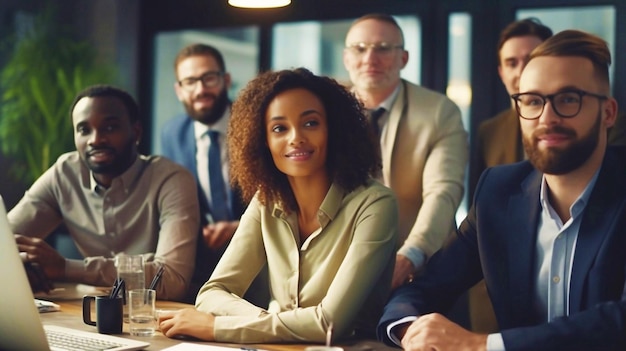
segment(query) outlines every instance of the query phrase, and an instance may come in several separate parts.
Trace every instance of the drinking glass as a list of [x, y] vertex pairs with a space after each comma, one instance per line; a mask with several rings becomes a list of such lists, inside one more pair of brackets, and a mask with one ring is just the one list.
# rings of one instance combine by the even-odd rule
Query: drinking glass
[[156, 329], [157, 323], [156, 308], [155, 304], [156, 298], [156, 291], [151, 289], [136, 289], [129, 291], [128, 303], [129, 309], [129, 320], [130, 334], [134, 336], [152, 336]]
[[117, 277], [123, 279], [125, 284], [126, 298], [126, 302], [124, 305], [124, 321], [128, 323], [128, 304], [129, 296], [128, 292], [135, 289], [144, 289], [145, 287], [144, 260], [142, 255], [131, 255], [121, 254], [116, 256], [116, 261]]

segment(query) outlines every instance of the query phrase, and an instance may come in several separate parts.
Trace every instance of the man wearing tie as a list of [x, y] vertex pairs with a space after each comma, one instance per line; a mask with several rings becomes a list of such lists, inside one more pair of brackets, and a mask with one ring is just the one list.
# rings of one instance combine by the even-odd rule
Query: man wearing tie
[[161, 143], [163, 155], [184, 166], [196, 175], [202, 222], [201, 237], [197, 248], [196, 265], [189, 296], [190, 301], [194, 298], [200, 286], [207, 280], [239, 223], [239, 218], [245, 208], [236, 192], [231, 189], [228, 183], [228, 166], [227, 147], [225, 143], [231, 103], [227, 93], [231, 83], [231, 75], [226, 71], [223, 57], [217, 49], [211, 46], [202, 44], [193, 44], [182, 49], [175, 59], [175, 68], [176, 80], [174, 87], [177, 96], [184, 106], [186, 113], [171, 119], [164, 125], [161, 136]]
[[367, 14], [355, 20], [346, 34], [343, 62], [353, 85], [353, 90], [368, 110], [373, 129], [380, 139], [382, 162], [382, 182], [393, 190], [397, 197], [399, 209], [399, 245], [392, 282], [393, 289], [411, 280], [414, 274], [420, 271], [429, 257], [439, 249], [455, 228], [455, 215], [463, 194], [465, 169], [468, 155], [467, 146], [467, 135], [462, 124], [460, 111], [456, 105], [444, 95], [414, 84], [400, 78], [400, 73], [409, 60], [408, 53], [405, 49], [402, 31], [393, 17], [385, 14]]

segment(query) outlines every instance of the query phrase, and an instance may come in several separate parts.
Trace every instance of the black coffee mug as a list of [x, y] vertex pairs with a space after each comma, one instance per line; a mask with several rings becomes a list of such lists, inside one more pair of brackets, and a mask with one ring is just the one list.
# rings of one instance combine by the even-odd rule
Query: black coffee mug
[[[121, 297], [109, 298], [109, 296], [83, 296], [83, 322], [89, 325], [96, 326], [99, 333], [106, 334], [122, 334], [123, 316], [123, 305]], [[93, 321], [91, 315], [91, 304], [95, 299], [96, 321]]]

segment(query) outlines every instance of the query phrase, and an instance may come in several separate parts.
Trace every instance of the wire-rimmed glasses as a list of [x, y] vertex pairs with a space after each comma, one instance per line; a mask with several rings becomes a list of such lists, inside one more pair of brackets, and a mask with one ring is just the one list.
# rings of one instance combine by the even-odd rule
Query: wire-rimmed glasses
[[582, 107], [582, 101], [584, 96], [589, 96], [604, 100], [609, 97], [593, 93], [582, 90], [567, 90], [552, 94], [544, 95], [536, 93], [522, 93], [510, 95], [515, 102], [516, 109], [520, 117], [524, 119], [531, 120], [539, 118], [542, 114], [546, 103], [550, 101], [553, 111], [559, 116], [565, 118], [570, 118], [576, 116], [580, 111]]
[[178, 83], [180, 87], [189, 92], [193, 91], [196, 87], [198, 81], [200, 81], [204, 87], [210, 88], [218, 86], [225, 72], [215, 71], [210, 71], [203, 74], [199, 77], [188, 77], [180, 80]]
[[346, 50], [356, 56], [363, 56], [370, 48], [376, 55], [383, 56], [389, 56], [397, 49], [402, 49], [405, 47], [401, 44], [394, 44], [386, 42], [370, 43], [360, 42], [356, 42], [358, 43], [353, 43], [346, 46]]

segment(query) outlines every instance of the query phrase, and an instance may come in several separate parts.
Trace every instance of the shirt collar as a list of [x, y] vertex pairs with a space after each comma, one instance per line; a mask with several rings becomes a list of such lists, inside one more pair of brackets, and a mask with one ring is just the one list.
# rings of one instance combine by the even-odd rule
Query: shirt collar
[[382, 107], [383, 108], [384, 108], [386, 112], [390, 111], [399, 93], [401, 84], [398, 84], [392, 93], [383, 101], [378, 105], [378, 108]]
[[[345, 196], [345, 190], [339, 185], [333, 182], [330, 187], [323, 201], [322, 202], [318, 211], [318, 219], [320, 222], [321, 227], [325, 227], [331, 220], [335, 218], [342, 206], [343, 200]], [[276, 204], [272, 212], [273, 217], [284, 218], [288, 216], [285, 211]]]
[[224, 111], [223, 115], [218, 121], [211, 125], [207, 125], [200, 122], [194, 120], [193, 124], [194, 126], [194, 135], [196, 140], [200, 139], [205, 135], [207, 131], [212, 130], [218, 131], [222, 135], [226, 135], [230, 113], [230, 106], [227, 106]]
[[[111, 186], [112, 187], [116, 185], [119, 182], [124, 189], [125, 192], [129, 192], [130, 188], [134, 182], [140, 175], [145, 156], [138, 154], [135, 160], [131, 166], [123, 173], [119, 176], [113, 179]], [[106, 189], [98, 184], [94, 177], [94, 175], [92, 171], [89, 172], [90, 177], [90, 181], [89, 185], [91, 190], [100, 195], [103, 194]]]
[[[588, 202], [598, 177], [600, 171], [600, 167], [594, 174], [587, 185], [583, 191], [575, 201], [571, 205], [569, 210], [571, 218], [577, 217], [583, 210]], [[546, 182], [545, 173], [542, 178], [540, 193], [540, 202], [543, 209], [545, 211], [552, 209], [552, 207], [548, 200], [548, 187]]]

